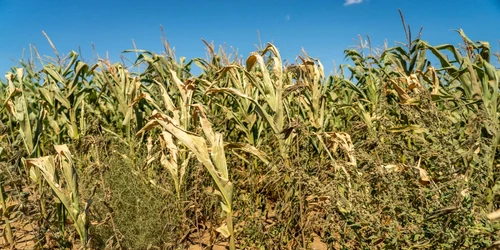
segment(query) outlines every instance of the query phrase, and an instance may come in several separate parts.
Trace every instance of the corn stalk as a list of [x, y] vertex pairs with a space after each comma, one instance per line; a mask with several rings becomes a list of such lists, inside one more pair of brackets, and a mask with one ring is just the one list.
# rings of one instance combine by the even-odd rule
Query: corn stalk
[[[288, 105], [288, 100], [284, 98], [284, 94], [286, 87], [284, 83], [283, 70], [280, 54], [275, 46], [269, 43], [265, 49], [260, 54], [254, 53], [247, 58], [246, 63], [246, 69], [239, 68], [238, 66], [229, 66], [222, 70], [221, 74], [228, 74], [230, 67], [236, 67], [241, 70], [235, 71], [230, 71], [241, 73], [239, 79], [246, 79], [241, 82], [235, 82], [235, 87], [209, 87], [206, 91], [207, 94], [222, 93], [228, 94], [244, 100], [241, 105], [239, 102], [237, 108], [240, 109], [239, 113], [244, 112], [249, 116], [254, 112], [258, 114], [268, 125], [278, 141], [279, 146], [280, 156], [285, 160], [285, 164], [288, 165], [291, 137], [286, 138], [283, 133], [287, 119], [285, 115]], [[271, 65], [269, 69], [265, 64], [263, 56], [270, 51]], [[247, 108], [249, 103], [254, 104], [252, 109]], [[252, 91], [254, 87], [259, 91]], [[249, 136], [249, 131], [244, 132]], [[245, 83], [248, 79], [249, 84]], [[209, 85], [213, 86], [215, 83]]]
[[91, 68], [83, 62], [78, 60], [78, 54], [72, 50], [69, 56], [70, 60], [66, 67], [59, 67], [52, 64], [42, 66], [46, 76], [43, 84], [38, 90], [41, 97], [45, 102], [49, 112], [47, 119], [56, 136], [62, 131], [61, 127], [65, 127], [71, 139], [76, 140], [80, 138], [80, 134], [85, 134], [86, 126], [85, 118], [86, 105], [88, 106], [86, 99], [90, 92], [94, 90], [87, 81], [86, 77], [92, 75], [93, 71], [97, 65]]
[[6, 76], [8, 83], [7, 91], [8, 95], [4, 103], [8, 111], [15, 121], [19, 123], [19, 132], [23, 140], [28, 155], [36, 157], [39, 153], [39, 145], [42, 132], [42, 125], [46, 115], [46, 111], [42, 108], [37, 110], [29, 105], [29, 97], [30, 91], [26, 87], [24, 79], [24, 72], [23, 68], [18, 68], [15, 75], [11, 73], [7, 73]]
[[210, 124], [201, 106], [193, 104], [206, 138], [194, 135], [181, 128], [173, 118], [159, 113], [154, 114], [148, 123], [136, 134], [139, 136], [147, 131], [159, 126], [163, 131], [169, 133], [174, 137], [184, 146], [188, 148], [205, 167], [209, 172], [217, 187], [223, 200], [221, 203], [222, 211], [222, 215], [226, 217], [226, 222], [216, 230], [226, 237], [230, 237], [230, 249], [235, 249], [234, 234], [232, 218], [233, 210], [232, 193], [233, 195], [233, 185], [229, 178], [222, 136], [220, 133], [214, 133]]
[[54, 156], [48, 156], [37, 158], [31, 158], [24, 160], [25, 166], [29, 168], [35, 168], [39, 169], [41, 174], [64, 206], [71, 218], [80, 237], [81, 242], [85, 245], [88, 240], [88, 220], [87, 215], [90, 204], [89, 202], [85, 208], [81, 208], [78, 187], [78, 179], [71, 153], [66, 145], [53, 145], [58, 155]]
[[[95, 81], [101, 86], [100, 95], [109, 95], [104, 97], [107, 103], [108, 104], [102, 108], [112, 115], [120, 114], [120, 121], [116, 121], [116, 126], [123, 131], [127, 139], [125, 143], [129, 146], [130, 155], [133, 155], [134, 151], [134, 147], [132, 133], [132, 124], [134, 112], [136, 108], [136, 104], [145, 96], [141, 94], [142, 84], [138, 77], [132, 77], [126, 69], [121, 64], [112, 65], [105, 61], [101, 60], [99, 64], [101, 71], [94, 74]], [[141, 116], [137, 115], [135, 121], [139, 124], [143, 123], [140, 120]], [[112, 134], [114, 134], [112, 130], [106, 129], [104, 129]]]
[[11, 226], [9, 217], [10, 217], [6, 203], [6, 197], [4, 189], [4, 184], [2, 180], [0, 183], [0, 205], [2, 206], [2, 210], [1, 217], [5, 224], [4, 235], [7, 241], [10, 245], [12, 247], [13, 247], [15, 242]]

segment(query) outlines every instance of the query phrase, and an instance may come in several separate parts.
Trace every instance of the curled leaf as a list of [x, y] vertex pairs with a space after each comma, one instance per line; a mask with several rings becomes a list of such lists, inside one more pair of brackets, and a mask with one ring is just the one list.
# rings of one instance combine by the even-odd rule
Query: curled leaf
[[224, 224], [216, 229], [216, 231], [220, 233], [225, 237], [226, 237], [226, 238], [231, 236], [231, 234], [228, 229], [227, 224], [224, 223]]

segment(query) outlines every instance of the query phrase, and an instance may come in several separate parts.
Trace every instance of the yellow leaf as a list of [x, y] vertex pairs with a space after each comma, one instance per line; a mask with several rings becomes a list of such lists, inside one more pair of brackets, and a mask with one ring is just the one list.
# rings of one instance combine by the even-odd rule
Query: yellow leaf
[[487, 215], [488, 219], [492, 220], [496, 220], [500, 218], [500, 209], [495, 211], [491, 213], [490, 213]]
[[224, 223], [223, 225], [216, 229], [216, 231], [220, 233], [225, 237], [227, 238], [227, 237], [231, 236], [231, 234], [228, 229], [227, 226], [228, 225]]

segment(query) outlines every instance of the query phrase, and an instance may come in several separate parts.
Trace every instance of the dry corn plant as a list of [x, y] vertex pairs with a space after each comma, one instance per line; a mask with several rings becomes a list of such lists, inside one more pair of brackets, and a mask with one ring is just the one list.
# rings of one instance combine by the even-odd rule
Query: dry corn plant
[[368, 129], [369, 136], [375, 139], [377, 131], [377, 123], [384, 111], [380, 108], [380, 98], [382, 95], [382, 88], [384, 79], [381, 75], [381, 71], [385, 70], [384, 68], [380, 69], [375, 66], [380, 65], [380, 61], [373, 56], [362, 57], [364, 56], [356, 50], [347, 50], [346, 55], [354, 62], [354, 66], [347, 66], [351, 73], [350, 79], [340, 79], [340, 84], [348, 87], [348, 90], [344, 90], [345, 94], [349, 96], [350, 102], [345, 106], [350, 108], [355, 115], [359, 117]]
[[[224, 98], [220, 99], [214, 96], [213, 94], [224, 89], [232, 89], [236, 90], [240, 93], [252, 98], [253, 100], [257, 100], [259, 95], [259, 90], [254, 88], [247, 75], [243, 73], [243, 68], [238, 65], [228, 65], [218, 72], [218, 77], [211, 81], [204, 79], [199, 80], [207, 85], [207, 89], [206, 93], [211, 94], [211, 101], [218, 107], [211, 110], [214, 116], [225, 117], [225, 120], [234, 122], [237, 133], [244, 133], [244, 140], [251, 145], [259, 147], [262, 142], [261, 137], [265, 129], [265, 125], [262, 121], [263, 118], [250, 110], [254, 110], [254, 102], [247, 98], [239, 98], [232, 100], [229, 98]], [[227, 136], [231, 136], [231, 131], [230, 131]]]
[[[222, 198], [221, 206], [222, 208], [222, 215], [226, 217], [226, 222], [216, 230], [229, 239], [230, 249], [235, 249], [234, 234], [232, 218], [233, 214], [233, 203], [232, 199], [233, 189], [233, 185], [229, 178], [222, 134], [213, 132], [211, 125], [206, 117], [201, 105], [193, 105], [206, 139], [202, 137], [195, 135], [181, 128], [175, 119], [164, 114], [158, 113], [152, 115], [149, 122], [136, 134], [139, 136], [154, 128], [159, 127], [165, 133], [167, 133], [177, 140], [178, 145], [188, 148], [205, 167], [208, 170], [218, 189]], [[170, 152], [175, 152], [178, 146], [175, 145], [169, 136], [162, 136], [164, 141], [171, 143]], [[163, 161], [167, 167], [172, 167], [172, 170], [177, 171], [176, 166], [169, 163], [175, 163], [175, 158], [170, 158], [171, 160], [167, 162], [165, 155]], [[170, 157], [175, 157], [175, 155], [170, 155]], [[175, 172], [181, 174], [183, 173]]]
[[[29, 87], [32, 83], [25, 80], [23, 68], [18, 68], [15, 75], [11, 73], [7, 73], [6, 76], [8, 82], [7, 91], [6, 90], [7, 97], [4, 104], [9, 114], [9, 120], [12, 120], [18, 123], [18, 132], [21, 138], [26, 151], [29, 157], [39, 157], [41, 154], [41, 149], [40, 147], [44, 121], [47, 115], [47, 112], [41, 104], [37, 109], [33, 104], [29, 102], [33, 97], [33, 92], [31, 92]], [[39, 178], [37, 182], [40, 197], [39, 202], [42, 215], [46, 217], [47, 213], [44, 199], [43, 198], [45, 194], [43, 190], [42, 182]], [[25, 176], [39, 176], [41, 171], [37, 168], [29, 169], [25, 168]]]
[[[133, 155], [134, 151], [134, 147], [132, 133], [132, 122], [135, 121], [139, 124], [142, 124], [141, 117], [136, 112], [136, 105], [145, 95], [141, 92], [142, 84], [138, 77], [132, 77], [127, 70], [121, 64], [112, 65], [108, 62], [102, 59], [99, 64], [100, 72], [94, 72], [94, 80], [100, 88], [100, 97], [104, 100], [105, 104], [101, 104], [101, 108], [102, 112], [115, 117], [119, 114], [121, 121], [116, 121], [115, 126], [124, 132], [126, 140], [120, 140], [124, 143], [129, 146], [130, 155]], [[104, 128], [102, 129], [118, 138], [122, 138], [112, 130], [114, 129]], [[136, 119], [134, 119], [134, 114], [136, 115]]]
[[[175, 125], [185, 130], [189, 129], [196, 125], [196, 121], [193, 119], [191, 110], [192, 104], [192, 97], [194, 93], [194, 86], [190, 80], [187, 85], [180, 80], [175, 72], [171, 70], [171, 78], [175, 85], [180, 97], [174, 102], [166, 89], [162, 84], [155, 80], [155, 82], [160, 90], [163, 103], [165, 107], [161, 109], [157, 103], [153, 99], [148, 96], [145, 99], [153, 106], [157, 108], [153, 113], [159, 112], [164, 115], [169, 115]], [[169, 172], [174, 182], [176, 192], [179, 199], [182, 184], [187, 165], [192, 157], [192, 153], [187, 154], [176, 146], [170, 133], [162, 132], [160, 136], [161, 153], [160, 162]], [[255, 155], [265, 163], [269, 162], [266, 155], [252, 146], [244, 143], [226, 143], [225, 146], [231, 149], [247, 152]], [[147, 160], [148, 164], [156, 159], [151, 153]], [[158, 110], [166, 110], [164, 112]]]
[[[48, 112], [47, 117], [49, 126], [53, 129], [53, 133], [47, 133], [54, 138], [51, 140], [59, 144], [63, 139], [59, 134], [66, 129], [66, 134], [73, 140], [79, 139], [81, 134], [85, 134], [86, 130], [86, 123], [85, 118], [87, 98], [88, 94], [96, 90], [91, 87], [87, 77], [92, 75], [96, 65], [91, 68], [85, 63], [79, 60], [79, 54], [73, 51], [68, 55], [61, 58], [54, 44], [46, 33], [42, 32], [46, 38], [57, 57], [47, 60], [43, 60], [36, 49], [34, 48], [36, 54], [42, 67], [41, 74], [44, 78], [38, 79], [40, 76], [31, 71], [27, 71], [32, 79], [41, 80], [41, 86], [36, 88], [37, 92], [41, 97]], [[28, 66], [27, 69], [32, 69]]]
[[[96, 65], [91, 68], [84, 62], [77, 60], [79, 55], [76, 52], [72, 51], [69, 56], [70, 61], [65, 68], [51, 64], [43, 66], [43, 71], [45, 75], [44, 81], [42, 87], [38, 88], [39, 94], [48, 108], [48, 112], [47, 119], [50, 126], [53, 130], [55, 136], [58, 136], [64, 128], [70, 138], [76, 140], [80, 138], [80, 134], [85, 134], [87, 125], [85, 119], [86, 107], [89, 106], [86, 99], [90, 92], [95, 91], [90, 85], [86, 77], [93, 74], [93, 70], [98, 66]], [[58, 142], [59, 138], [54, 140]]]
[[[269, 43], [261, 54], [253, 53], [246, 59], [246, 70], [237, 65], [228, 66], [222, 69], [221, 76], [231, 73], [240, 75], [232, 79], [233, 87], [213, 87], [213, 85], [222, 85], [218, 82], [210, 83], [210, 87], [205, 92], [210, 94], [222, 92], [245, 100], [241, 102], [237, 101], [237, 109], [239, 109], [237, 117], [249, 117], [254, 123], [256, 118], [251, 115], [255, 112], [261, 117], [260, 118], [264, 120], [278, 140], [280, 155], [284, 160], [286, 165], [289, 166], [289, 154], [291, 137], [286, 138], [282, 133], [288, 121], [286, 114], [288, 111], [289, 101], [284, 95], [287, 87], [292, 87], [285, 85], [282, 63], [279, 52], [275, 46]], [[269, 66], [266, 65], [263, 57], [267, 52], [271, 52]], [[250, 135], [248, 127], [240, 126], [247, 135]], [[262, 132], [261, 127], [257, 125], [258, 132]], [[234, 79], [243, 81], [234, 81]]]
[[[155, 127], [159, 127], [162, 131], [159, 136], [161, 148], [160, 155], [160, 164], [167, 169], [173, 180], [178, 199], [181, 198], [181, 190], [186, 169], [194, 155], [208, 170], [217, 185], [223, 200], [222, 207], [226, 217], [226, 223], [217, 229], [226, 237], [230, 237], [230, 245], [234, 247], [234, 234], [232, 224], [232, 184], [229, 180], [224, 152], [224, 148], [241, 151], [253, 154], [268, 164], [267, 156], [253, 146], [243, 143], [223, 143], [221, 134], [213, 132], [210, 124], [201, 106], [192, 104], [196, 86], [188, 79], [185, 84], [178, 77], [175, 71], [169, 70], [170, 76], [171, 90], [178, 98], [173, 98], [163, 83], [153, 80], [160, 91], [164, 108], [160, 108], [160, 102], [153, 99], [147, 95], [145, 97], [146, 101], [155, 108], [149, 122], [136, 134], [140, 136]], [[211, 148], [205, 147], [208, 143], [201, 137], [196, 136], [186, 131], [192, 129], [197, 131], [199, 122]], [[151, 163], [155, 160], [156, 156], [150, 153], [147, 162]], [[209, 152], [211, 152], [211, 158], [207, 158]]]
[[[171, 78], [176, 89], [179, 94], [180, 98], [175, 101], [172, 99], [164, 85], [156, 80], [153, 80], [154, 82], [160, 90], [161, 96], [164, 106], [163, 110], [157, 102], [148, 95], [145, 95], [146, 101], [156, 108], [153, 112], [152, 116], [159, 115], [171, 117], [171, 122], [176, 126], [184, 130], [187, 130], [192, 127], [192, 121], [193, 121], [190, 110], [191, 110], [192, 98], [194, 90], [194, 86], [189, 83], [185, 84], [178, 78], [176, 72], [170, 69]], [[161, 165], [168, 170], [173, 180], [177, 196], [180, 201], [181, 189], [183, 182], [183, 178], [190, 160], [192, 157], [192, 153], [187, 153], [176, 145], [171, 134], [164, 131], [160, 135], [161, 154], [160, 159]], [[147, 160], [148, 165], [152, 163], [157, 157], [150, 153]]]
[[39, 111], [31, 107], [29, 101], [31, 98], [32, 93], [26, 87], [24, 79], [24, 68], [18, 68], [15, 75], [11, 73], [7, 73], [5, 77], [8, 79], [8, 85], [7, 89], [8, 95], [4, 103], [10, 115], [10, 118], [19, 123], [19, 133], [21, 136], [27, 152], [29, 156], [38, 156], [40, 152], [39, 146], [40, 138], [42, 131], [42, 124], [47, 112], [42, 107]]
[[326, 92], [329, 86], [323, 84], [324, 82], [324, 70], [323, 66], [319, 60], [314, 60], [306, 55], [307, 59], [300, 57], [303, 62], [304, 69], [307, 73], [305, 83], [307, 87], [306, 91], [302, 91], [302, 95], [300, 95], [300, 105], [307, 115], [303, 119], [307, 121], [318, 131], [324, 131], [328, 129], [325, 123]]
[[347, 159], [347, 166], [357, 167], [356, 159], [354, 156], [354, 148], [349, 134], [341, 132], [327, 132], [329, 128], [328, 121], [331, 117], [331, 115], [325, 120], [326, 103], [328, 102], [326, 92], [332, 87], [324, 80], [324, 70], [320, 60], [311, 59], [303, 49], [304, 58], [300, 55], [301, 64], [286, 68], [288, 72], [296, 81], [294, 88], [288, 88], [289, 91], [296, 91], [299, 102], [297, 113], [301, 115], [303, 122], [310, 127], [314, 128], [312, 134], [318, 139], [320, 146], [316, 141], [312, 141], [316, 148], [323, 148], [332, 163], [336, 169], [342, 169], [348, 181], [349, 188], [351, 189], [350, 176], [344, 165], [339, 165], [336, 160], [339, 147], [344, 153]]
[[90, 200], [84, 208], [80, 204], [80, 198], [78, 188], [78, 180], [76, 171], [72, 157], [67, 145], [53, 145], [58, 155], [54, 156], [48, 156], [37, 158], [24, 159], [24, 165], [28, 168], [35, 168], [39, 170], [41, 175], [34, 174], [30, 176], [36, 183], [43, 176], [44, 179], [49, 185], [63, 205], [72, 220], [79, 235], [82, 245], [86, 244], [88, 240], [88, 229], [89, 225], [87, 215], [90, 204]]

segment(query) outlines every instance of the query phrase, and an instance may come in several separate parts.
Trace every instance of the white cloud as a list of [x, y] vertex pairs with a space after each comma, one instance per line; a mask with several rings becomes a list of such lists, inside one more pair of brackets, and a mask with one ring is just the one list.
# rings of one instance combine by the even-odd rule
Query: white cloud
[[348, 6], [354, 4], [359, 4], [363, 2], [363, 0], [346, 0], [344, 4], [344, 6]]
[[289, 21], [291, 18], [290, 14], [289, 14], [285, 16], [285, 20]]

